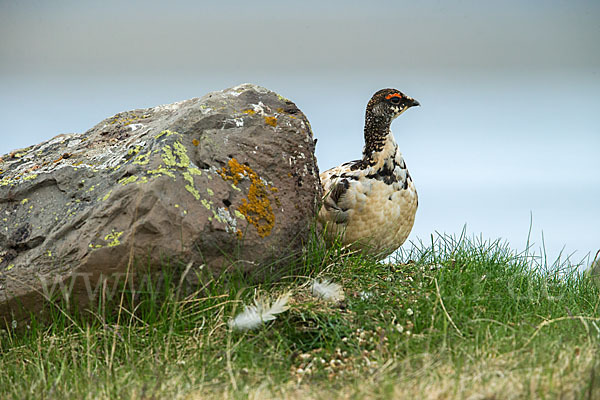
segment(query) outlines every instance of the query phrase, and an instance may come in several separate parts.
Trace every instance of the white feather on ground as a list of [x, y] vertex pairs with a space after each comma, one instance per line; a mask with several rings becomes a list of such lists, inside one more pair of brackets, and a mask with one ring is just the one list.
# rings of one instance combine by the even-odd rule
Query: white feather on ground
[[229, 321], [229, 326], [234, 329], [241, 330], [248, 330], [256, 328], [266, 322], [271, 321], [276, 319], [276, 315], [284, 312], [289, 309], [288, 302], [290, 296], [289, 292], [280, 296], [276, 301], [271, 304], [269, 300], [258, 298], [254, 300], [254, 305], [245, 306], [243, 312], [239, 314], [233, 319]]
[[325, 300], [334, 302], [343, 300], [345, 297], [342, 286], [336, 283], [332, 282], [328, 280], [321, 281], [313, 280], [311, 287], [311, 293], [315, 296], [319, 297]]

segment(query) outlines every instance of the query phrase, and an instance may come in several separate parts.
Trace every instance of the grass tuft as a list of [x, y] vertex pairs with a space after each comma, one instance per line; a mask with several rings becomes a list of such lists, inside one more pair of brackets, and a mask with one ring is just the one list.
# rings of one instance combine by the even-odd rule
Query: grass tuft
[[[599, 291], [588, 276], [565, 260], [552, 266], [527, 252], [514, 252], [505, 242], [468, 238], [464, 231], [460, 236], [433, 235], [429, 243], [417, 243], [396, 254], [396, 258], [382, 263], [358, 253], [349, 253], [338, 246], [327, 248], [317, 239], [308, 244], [300, 266], [296, 265], [293, 274], [277, 281], [251, 285], [230, 276], [214, 277], [196, 275], [197, 286], [191, 292], [179, 276], [195, 271], [191, 266], [166, 267], [162, 276], [112, 302], [102, 295], [93, 311], [84, 312], [60, 303], [49, 304], [52, 324], [41, 324], [34, 320], [26, 327], [7, 326], [0, 334], [0, 398], [74, 398], [107, 399], [172, 398], [176, 399], [235, 398], [429, 398], [433, 399], [492, 398], [546, 398], [591, 399], [600, 397], [598, 346], [600, 336]], [[290, 293], [286, 306], [273, 321], [264, 321], [255, 330], [238, 331], [228, 323], [257, 298], [275, 298]], [[333, 300], [314, 295], [314, 283], [333, 282], [341, 285], [344, 295]]]

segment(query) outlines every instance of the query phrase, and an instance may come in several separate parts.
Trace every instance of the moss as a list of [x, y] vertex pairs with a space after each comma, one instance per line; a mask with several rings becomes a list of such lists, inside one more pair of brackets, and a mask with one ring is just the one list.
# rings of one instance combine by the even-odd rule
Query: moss
[[207, 187], [206, 189], [208, 194], [211, 196], [215, 195], [214, 194], [214, 191], [211, 189]]
[[270, 234], [275, 222], [275, 218], [268, 195], [267, 189], [259, 177], [249, 166], [241, 164], [234, 158], [228, 161], [228, 166], [222, 168], [219, 173], [222, 178], [227, 181], [232, 181], [235, 186], [242, 179], [246, 177], [250, 180], [251, 184], [246, 198], [242, 199], [242, 203], [237, 209], [245, 218], [248, 222], [255, 226], [260, 237], [266, 237]]

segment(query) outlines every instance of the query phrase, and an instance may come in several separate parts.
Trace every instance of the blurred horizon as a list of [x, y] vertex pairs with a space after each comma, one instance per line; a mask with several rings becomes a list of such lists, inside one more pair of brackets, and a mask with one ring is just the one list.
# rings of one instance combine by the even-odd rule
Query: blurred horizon
[[422, 107], [408, 111], [391, 125], [419, 192], [420, 206], [410, 240], [427, 240], [434, 231], [459, 234], [466, 223], [467, 233], [505, 239], [517, 250], [524, 249], [532, 217], [531, 240], [539, 247], [543, 231], [549, 261], [563, 250], [577, 261], [600, 248], [600, 177], [597, 154], [600, 144], [600, 125], [596, 114], [600, 89], [600, 1], [479, 2], [474, 0], [453, 2], [332, 1], [325, 4], [312, 0], [291, 6], [276, 1], [214, 3], [186, 1], [108, 2], [96, 3], [59, 0], [51, 3], [40, 1], [4, 1], [0, 3], [0, 115], [5, 124], [0, 145], [0, 154], [46, 140], [60, 133], [84, 132], [103, 119], [122, 111], [171, 103], [251, 81], [292, 99], [310, 120], [317, 143], [317, 157], [321, 171], [361, 156], [364, 108], [372, 93], [383, 87], [395, 87], [421, 101]]

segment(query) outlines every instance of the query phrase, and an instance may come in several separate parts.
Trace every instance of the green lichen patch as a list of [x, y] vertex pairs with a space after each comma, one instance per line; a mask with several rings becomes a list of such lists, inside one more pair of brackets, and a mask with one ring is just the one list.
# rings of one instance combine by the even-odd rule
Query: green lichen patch
[[100, 197], [99, 196], [98, 201], [105, 201], [109, 198], [112, 193], [112, 190], [110, 190], [110, 191], [103, 196], [104, 197]]
[[29, 175], [23, 178], [24, 181], [36, 179], [34, 178], [37, 178], [38, 174], [32, 174], [30, 175]]
[[168, 130], [164, 130], [162, 131], [154, 138], [158, 139], [164, 136], [165, 137], [167, 137], [173, 135], [179, 135], [179, 133]]
[[113, 247], [117, 246], [121, 244], [120, 239], [124, 232], [123, 231], [117, 232], [113, 230], [110, 234], [106, 235], [104, 239], [107, 243], [108, 248], [109, 247]]
[[188, 171], [184, 171], [182, 175], [183, 175], [185, 181], [188, 182], [185, 186], [185, 189], [193, 195], [196, 200], [199, 200], [201, 196], [197, 189], [196, 190], [193, 177]]
[[141, 165], [147, 165], [149, 162], [149, 156], [151, 155], [151, 151], [150, 151], [146, 153], [140, 154], [136, 157], [132, 163], [134, 164]]
[[175, 141], [172, 148], [170, 145], [165, 145], [162, 150], [163, 150], [162, 161], [169, 167], [176, 167], [187, 168], [190, 164], [190, 160], [187, 154], [187, 150], [183, 144], [179, 141]]
[[131, 176], [123, 178], [118, 181], [119, 184], [126, 185], [137, 181], [140, 178], [136, 175], [131, 175]]
[[148, 174], [153, 175], [158, 177], [164, 175], [168, 176], [174, 179], [176, 179], [176, 175], [169, 169], [165, 168], [162, 164], [160, 166], [155, 169], [146, 171]]
[[133, 123], [139, 122], [150, 117], [151, 116], [146, 114], [139, 116], [134, 113], [118, 113], [107, 123], [111, 125], [118, 124], [125, 126], [129, 125]]

